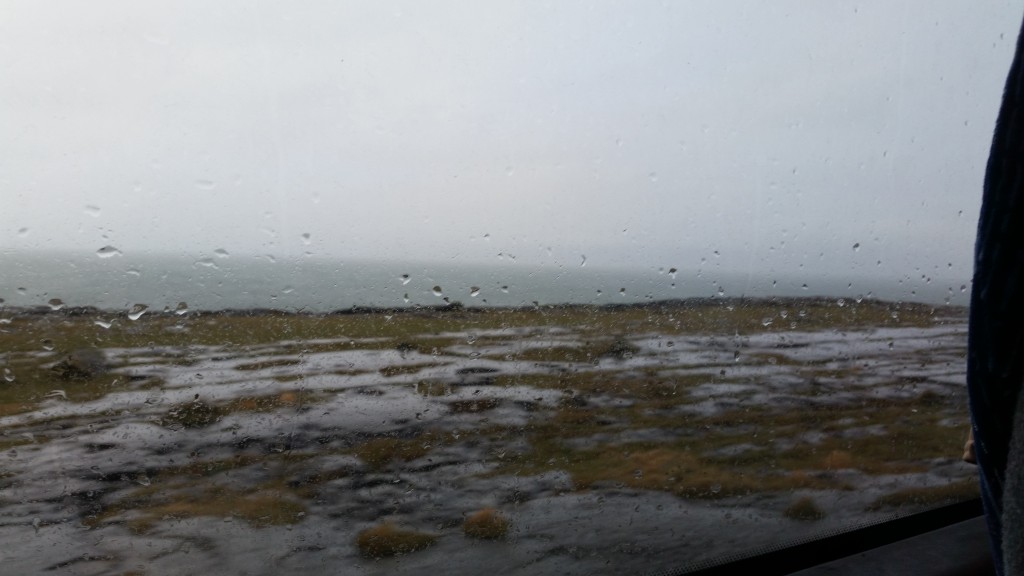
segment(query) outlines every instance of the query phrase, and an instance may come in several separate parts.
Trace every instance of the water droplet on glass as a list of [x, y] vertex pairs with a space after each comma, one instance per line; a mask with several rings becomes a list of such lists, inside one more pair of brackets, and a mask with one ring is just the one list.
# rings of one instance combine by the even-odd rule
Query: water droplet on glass
[[652, 182], [657, 182], [658, 180], [658, 176], [656, 172], [650, 172], [648, 175], [649, 180]]
[[311, 241], [311, 237], [310, 233], [303, 233], [301, 236], [302, 241], [304, 245], [310, 245]]
[[219, 248], [214, 250], [214, 255], [220, 258], [225, 258], [229, 257], [229, 252], [223, 248]]
[[844, 307], [846, 303], [845, 299], [840, 298], [840, 299], [837, 300], [837, 305], [840, 307]]
[[718, 286], [717, 291], [718, 296], [724, 296], [725, 292], [723, 287], [722, 286]]
[[510, 177], [514, 175], [515, 171], [514, 167], [512, 166], [506, 166], [505, 170], [506, 176]]
[[103, 258], [108, 258], [122, 255], [121, 251], [115, 247], [110, 245], [106, 245], [98, 249], [96, 253], [98, 257]]
[[19, 295], [24, 296], [27, 294], [27, 289], [23, 287], [19, 287], [18, 289], [17, 287], [17, 293], [18, 291]]
[[86, 205], [84, 209], [85, 213], [92, 217], [99, 217], [101, 214], [101, 210], [99, 206], [93, 205]]
[[679, 271], [675, 268], [673, 267], [669, 269], [668, 273], [672, 279], [675, 279], [678, 272]]
[[508, 293], [509, 292], [509, 288], [507, 285], [503, 285], [500, 290], [504, 293]]
[[773, 318], [769, 317], [766, 317], [762, 319], [762, 326], [767, 327], [771, 326], [773, 323]]
[[133, 321], [138, 320], [148, 309], [148, 305], [142, 304], [134, 304], [128, 311], [128, 318]]
[[180, 316], [186, 314], [189, 310], [188, 306], [186, 302], [183, 301], [178, 303], [174, 311], [175, 314]]
[[581, 260], [580, 267], [585, 267], [586, 263], [586, 259], [587, 260], [585, 255], [581, 255]]
[[474, 297], [478, 296], [480, 292], [480, 288], [475, 286], [474, 286], [470, 288], [470, 297]]
[[407, 285], [411, 280], [411, 278], [409, 274], [402, 274], [400, 278], [402, 285]]
[[93, 323], [94, 324], [101, 327], [105, 329], [109, 329], [112, 325], [112, 322], [106, 321], [100, 319], [96, 319]]
[[52, 298], [47, 303], [52, 311], [59, 311], [64, 307], [64, 303], [61, 299], [57, 298]]
[[200, 179], [195, 181], [196, 187], [205, 190], [211, 190], [215, 188], [216, 184], [214, 181], [205, 179]]
[[620, 296], [625, 296], [626, 291], [624, 287], [622, 288], [620, 288], [619, 292]]
[[859, 243], [855, 243], [852, 248], [855, 252], [860, 250], [860, 245]]
[[194, 262], [194, 266], [200, 266], [210, 268], [219, 269], [215, 262], [210, 258], [204, 258]]
[[54, 350], [54, 344], [52, 340], [50, 339], [44, 339], [40, 342], [44, 350], [50, 351]]
[[432, 289], [432, 294], [433, 292], [434, 296], [441, 297], [443, 294], [442, 288], [439, 286], [435, 285]]
[[132, 276], [136, 277], [140, 277], [141, 275], [141, 271], [137, 269], [133, 268], [131, 268], [126, 270], [126, 274]]
[[18, 236], [23, 237], [27, 236], [29, 232], [29, 228], [20, 228], [17, 233], [18, 233]]
[[712, 494], [716, 494], [720, 493], [722, 488], [721, 484], [713, 484], [710, 488], [710, 490]]
[[960, 287], [960, 291], [961, 293], [965, 293], [967, 288], [966, 285], [961, 285]]
[[406, 293], [403, 295], [403, 299], [404, 303], [408, 304], [410, 301], [408, 294], [409, 293]]
[[9, 368], [5, 367], [3, 371], [4, 380], [7, 382], [11, 382], [15, 381], [15, 376], [13, 372]]
[[804, 290], [808, 290], [808, 285], [805, 283], [801, 285], [801, 289]]

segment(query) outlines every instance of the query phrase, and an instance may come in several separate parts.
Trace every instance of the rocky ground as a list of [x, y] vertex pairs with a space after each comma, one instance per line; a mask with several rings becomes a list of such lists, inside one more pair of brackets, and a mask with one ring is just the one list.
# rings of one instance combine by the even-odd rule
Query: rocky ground
[[533, 574], [652, 572], [708, 562], [918, 510], [975, 494], [973, 468], [958, 461], [967, 425], [964, 373], [966, 321], [962, 309], [809, 301], [702, 304], [696, 307], [399, 313], [373, 312], [317, 317], [180, 313], [143, 316], [8, 312], [0, 317], [0, 340], [6, 348], [0, 408], [4, 467], [0, 478], [0, 561], [9, 573], [126, 574], [208, 574], [360, 573]]

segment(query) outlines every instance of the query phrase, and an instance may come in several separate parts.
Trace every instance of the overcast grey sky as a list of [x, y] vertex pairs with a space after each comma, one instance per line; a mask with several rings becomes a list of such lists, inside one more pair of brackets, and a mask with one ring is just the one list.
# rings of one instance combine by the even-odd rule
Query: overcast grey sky
[[1022, 9], [1008, 2], [533, 2], [32, 2], [0, 3], [0, 247], [5, 253], [64, 247], [90, 253], [110, 244], [127, 253], [171, 252], [203, 257], [221, 248], [236, 254], [488, 262], [509, 254], [526, 263], [610, 265], [698, 268], [704, 258], [725, 270], [782, 273], [812, 269], [825, 273], [906, 274], [910, 270], [968, 278], [985, 159]]

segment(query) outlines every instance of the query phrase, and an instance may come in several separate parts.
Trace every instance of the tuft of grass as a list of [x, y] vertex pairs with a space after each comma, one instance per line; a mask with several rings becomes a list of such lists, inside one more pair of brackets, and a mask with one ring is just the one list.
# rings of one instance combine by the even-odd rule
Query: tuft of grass
[[364, 557], [372, 559], [377, 559], [412, 553], [427, 548], [436, 542], [437, 536], [432, 534], [397, 528], [391, 522], [385, 522], [376, 526], [361, 531], [356, 538], [356, 546]]
[[386, 366], [377, 370], [381, 375], [387, 378], [402, 375], [414, 374], [419, 372], [424, 369], [440, 366], [444, 364], [433, 362], [427, 362], [425, 363], [420, 363], [404, 365], [400, 365]]
[[971, 478], [938, 486], [907, 488], [879, 497], [865, 508], [869, 511], [876, 511], [886, 507], [913, 506], [926, 506], [949, 503], [978, 497], [979, 491], [978, 480]]
[[293, 366], [300, 365], [303, 361], [299, 359], [280, 358], [282, 359], [273, 359], [263, 360], [256, 362], [236, 365], [234, 370], [245, 371], [251, 371], [264, 370], [269, 368]]
[[449, 403], [450, 410], [455, 413], [478, 413], [492, 410], [498, 407], [501, 403], [500, 399], [488, 398], [483, 399], [454, 401]]
[[463, 524], [463, 530], [465, 535], [471, 538], [493, 540], [501, 539], [505, 537], [509, 528], [509, 521], [494, 508], [485, 508], [470, 515], [466, 518]]
[[137, 533], [147, 533], [161, 520], [193, 518], [205, 516], [238, 518], [257, 528], [272, 526], [296, 524], [305, 517], [305, 507], [275, 490], [239, 491], [220, 488], [209, 488], [194, 493], [176, 493], [173, 500], [161, 503], [143, 502], [126, 502], [121, 506], [125, 511], [134, 510], [134, 516], [127, 521], [128, 528]]
[[823, 464], [825, 469], [830, 470], [844, 469], [853, 467], [854, 458], [849, 452], [842, 450], [832, 450], [826, 457]]
[[826, 514], [811, 497], [802, 497], [795, 501], [782, 512], [784, 516], [791, 519], [801, 521], [815, 521], [823, 519]]
[[177, 425], [187, 428], [202, 428], [213, 424], [227, 414], [227, 410], [221, 407], [205, 403], [197, 399], [191, 402], [177, 405], [171, 408], [163, 420], [165, 425]]
[[375, 471], [382, 470], [392, 462], [397, 460], [406, 461], [414, 460], [427, 454], [440, 439], [429, 433], [426, 433], [415, 438], [405, 439], [390, 437], [383, 437], [371, 439], [356, 447], [353, 452], [366, 463], [368, 467]]
[[632, 344], [623, 337], [619, 336], [604, 349], [601, 351], [600, 356], [613, 358], [619, 360], [624, 360], [632, 357], [639, 352], [639, 348]]

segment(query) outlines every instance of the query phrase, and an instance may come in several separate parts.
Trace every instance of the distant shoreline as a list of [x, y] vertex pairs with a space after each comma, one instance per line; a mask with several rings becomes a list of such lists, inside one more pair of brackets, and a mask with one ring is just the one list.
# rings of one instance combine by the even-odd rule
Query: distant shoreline
[[[214, 316], [236, 317], [241, 316], [319, 316], [397, 314], [447, 313], [462, 312], [476, 314], [485, 314], [543, 310], [553, 311], [584, 310], [606, 311], [635, 310], [665, 311], [734, 306], [735, 307], [775, 305], [786, 306], [810, 305], [819, 306], [861, 306], [895, 308], [903, 310], [941, 312], [954, 315], [967, 313], [968, 307], [948, 304], [939, 305], [919, 302], [894, 301], [868, 298], [861, 299], [828, 297], [696, 297], [658, 300], [646, 302], [593, 304], [579, 303], [539, 304], [512, 306], [467, 306], [458, 301], [441, 305], [412, 305], [401, 307], [357, 306], [327, 311], [313, 311], [258, 307], [250, 308], [227, 308], [214, 310], [192, 309], [178, 310], [167, 308], [160, 310], [146, 309], [145, 315]], [[128, 318], [131, 312], [127, 310], [106, 309], [93, 306], [64, 306], [57, 308], [47, 305], [25, 307], [0, 305], [0, 311], [19, 316], [55, 315], [72, 317], [110, 315]]]

